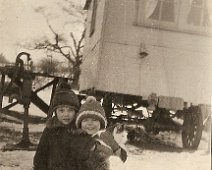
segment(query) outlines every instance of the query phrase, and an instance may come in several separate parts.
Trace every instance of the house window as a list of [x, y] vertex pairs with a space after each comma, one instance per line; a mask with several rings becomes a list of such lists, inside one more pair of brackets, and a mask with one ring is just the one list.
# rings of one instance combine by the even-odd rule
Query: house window
[[92, 36], [95, 31], [96, 19], [97, 4], [97, 0], [93, 0], [93, 5], [92, 14], [91, 21], [90, 32], [90, 36]]
[[138, 19], [138, 23], [141, 23], [147, 26], [151, 26], [152, 27], [169, 29], [170, 28], [175, 28], [177, 24], [178, 11], [179, 7], [179, 0], [139, 0]]
[[210, 34], [211, 19], [209, 15], [209, 4], [211, 0], [136, 0], [137, 13], [137, 24], [143, 26], [159, 29], [163, 29], [177, 31], [178, 31], [201, 34]]
[[187, 24], [195, 26], [202, 26], [204, 27], [209, 25], [209, 16], [208, 11], [206, 7], [206, 1], [204, 0], [190, 0], [190, 8], [187, 18]]
[[[165, 21], [172, 22], [176, 21], [175, 20], [174, 14], [175, 15], [174, 9], [175, 11], [174, 6], [174, 0], [161, 0], [159, 1], [152, 1], [154, 2], [154, 6], [152, 6], [151, 12], [148, 17], [149, 19]], [[150, 2], [149, 0], [148, 2]]]

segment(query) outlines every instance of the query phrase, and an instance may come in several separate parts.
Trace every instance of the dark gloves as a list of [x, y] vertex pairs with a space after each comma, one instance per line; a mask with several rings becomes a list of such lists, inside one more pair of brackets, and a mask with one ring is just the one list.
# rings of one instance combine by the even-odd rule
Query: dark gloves
[[119, 148], [119, 144], [115, 141], [114, 137], [110, 132], [106, 131], [104, 133], [103, 131], [100, 135], [100, 139], [104, 141], [106, 145], [108, 145], [113, 151], [114, 152], [118, 150]]
[[127, 154], [126, 150], [119, 146], [119, 144], [115, 141], [114, 137], [110, 132], [106, 131], [104, 133], [103, 131], [100, 135], [100, 137], [105, 143], [106, 144], [111, 147], [111, 148], [113, 151], [113, 153], [117, 153], [117, 157], [118, 155], [122, 161], [125, 162], [127, 159]]
[[120, 157], [123, 162], [125, 162], [127, 159], [127, 153], [122, 147], [121, 149], [121, 153]]

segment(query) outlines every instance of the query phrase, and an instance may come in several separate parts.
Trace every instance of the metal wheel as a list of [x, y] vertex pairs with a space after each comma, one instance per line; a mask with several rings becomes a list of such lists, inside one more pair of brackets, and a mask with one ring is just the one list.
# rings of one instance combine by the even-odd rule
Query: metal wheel
[[136, 136], [136, 131], [134, 130], [130, 130], [127, 135], [127, 138], [129, 142], [133, 142], [135, 140]]
[[183, 147], [187, 149], [197, 149], [201, 139], [202, 135], [203, 125], [203, 121], [201, 112], [200, 108], [195, 106], [188, 109], [188, 113], [187, 111], [184, 115], [184, 121], [183, 126], [182, 137]]

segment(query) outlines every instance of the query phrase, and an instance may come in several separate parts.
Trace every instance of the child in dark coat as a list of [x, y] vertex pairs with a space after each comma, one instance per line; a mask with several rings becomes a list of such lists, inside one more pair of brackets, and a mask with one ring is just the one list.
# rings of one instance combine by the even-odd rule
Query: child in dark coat
[[49, 119], [40, 139], [34, 158], [34, 170], [85, 170], [84, 163], [86, 159], [88, 159], [89, 154], [91, 145], [93, 145], [91, 142], [91, 137], [85, 134], [78, 135], [75, 131], [75, 122], [76, 112], [78, 111], [80, 104], [77, 96], [74, 92], [70, 90], [68, 86], [64, 86], [62, 87], [58, 87], [56, 90], [51, 107], [49, 113], [55, 113], [54, 117]]
[[76, 119], [76, 127], [79, 128], [85, 132], [90, 135], [95, 143], [90, 152], [89, 158], [86, 162], [87, 165], [89, 170], [108, 170], [110, 169], [110, 165], [109, 160], [110, 156], [115, 155], [119, 157], [124, 162], [125, 162], [127, 158], [127, 154], [125, 150], [119, 146], [119, 145], [115, 140], [113, 136], [110, 132], [106, 130], [107, 122], [104, 110], [100, 103], [92, 96], [89, 96], [86, 100], [86, 102], [81, 106]]

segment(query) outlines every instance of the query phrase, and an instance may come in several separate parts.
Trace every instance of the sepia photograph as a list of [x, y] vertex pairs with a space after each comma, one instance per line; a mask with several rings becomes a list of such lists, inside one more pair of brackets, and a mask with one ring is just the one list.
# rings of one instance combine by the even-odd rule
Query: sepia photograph
[[12, 0], [0, 0], [0, 170], [211, 170], [211, 145], [212, 81], [212, 0], [206, 0]]

